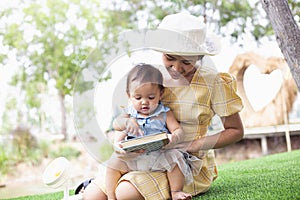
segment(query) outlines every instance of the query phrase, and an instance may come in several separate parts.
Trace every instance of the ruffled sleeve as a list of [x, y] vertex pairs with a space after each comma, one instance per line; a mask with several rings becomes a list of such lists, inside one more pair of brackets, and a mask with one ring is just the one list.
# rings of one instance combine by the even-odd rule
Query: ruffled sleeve
[[240, 98], [236, 92], [237, 92], [237, 85], [236, 80], [233, 76], [228, 73], [218, 73], [215, 80], [212, 92], [212, 96], [211, 103], [213, 111], [220, 116], [228, 116], [238, 112], [242, 110], [243, 106], [241, 98]]
[[130, 117], [134, 118], [138, 118], [138, 112], [134, 109], [133, 105], [129, 105], [126, 109], [124, 109], [125, 112], [130, 115]]
[[163, 105], [164, 104], [160, 102], [154, 113], [151, 114], [150, 117], [154, 117], [160, 115], [162, 113], [166, 113], [171, 109]]

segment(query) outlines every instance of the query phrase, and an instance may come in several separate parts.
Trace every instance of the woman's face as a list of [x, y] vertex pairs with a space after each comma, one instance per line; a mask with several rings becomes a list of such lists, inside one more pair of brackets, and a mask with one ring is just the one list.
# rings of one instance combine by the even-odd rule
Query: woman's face
[[168, 72], [172, 78], [172, 79], [177, 80], [183, 77], [184, 77], [189, 80], [192, 77], [196, 70], [195, 65], [198, 59], [198, 56], [182, 56], [166, 54], [163, 54], [163, 62]]

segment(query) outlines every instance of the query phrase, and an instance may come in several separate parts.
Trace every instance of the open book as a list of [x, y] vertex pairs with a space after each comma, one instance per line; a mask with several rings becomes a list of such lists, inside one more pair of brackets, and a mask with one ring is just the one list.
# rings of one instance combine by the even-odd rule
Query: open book
[[147, 152], [155, 151], [156, 150], [160, 149], [164, 146], [169, 143], [169, 140], [166, 132], [162, 132], [160, 133], [143, 136], [137, 137], [135, 138], [122, 141], [121, 144], [126, 152], [131, 152], [139, 150], [144, 150]]

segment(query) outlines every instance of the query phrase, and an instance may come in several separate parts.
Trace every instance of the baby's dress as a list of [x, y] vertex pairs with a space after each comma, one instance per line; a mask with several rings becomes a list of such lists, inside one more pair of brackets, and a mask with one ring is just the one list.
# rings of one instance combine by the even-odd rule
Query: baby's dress
[[[163, 149], [155, 151], [148, 152], [126, 162], [129, 169], [133, 171], [172, 171], [177, 164], [179, 168], [184, 175], [186, 184], [190, 184], [193, 180], [193, 175], [198, 175], [201, 169], [202, 165], [202, 160], [180, 149]], [[148, 116], [149, 117], [144, 117], [137, 113], [137, 111], [131, 106], [127, 107], [127, 112], [132, 118], [136, 118], [138, 123], [140, 127], [144, 132], [145, 135], [149, 135], [161, 132], [169, 132], [166, 126], [166, 114], [170, 109], [161, 103], [160, 103], [154, 113]]]

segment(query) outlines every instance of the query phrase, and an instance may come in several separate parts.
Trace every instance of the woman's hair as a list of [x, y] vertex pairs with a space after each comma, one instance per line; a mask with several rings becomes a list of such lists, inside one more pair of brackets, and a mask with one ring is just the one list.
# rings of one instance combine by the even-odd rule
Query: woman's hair
[[127, 81], [126, 92], [129, 93], [130, 91], [130, 87], [132, 82], [138, 82], [139, 85], [147, 83], [157, 84], [158, 85], [160, 90], [162, 91], [164, 89], [163, 84], [163, 77], [161, 72], [156, 68], [151, 65], [147, 64], [141, 63], [132, 68], [129, 72], [127, 77]]

